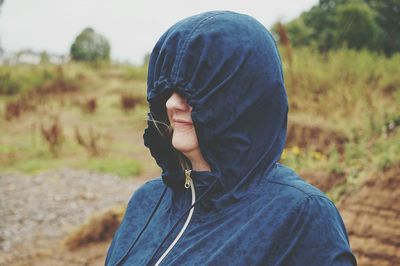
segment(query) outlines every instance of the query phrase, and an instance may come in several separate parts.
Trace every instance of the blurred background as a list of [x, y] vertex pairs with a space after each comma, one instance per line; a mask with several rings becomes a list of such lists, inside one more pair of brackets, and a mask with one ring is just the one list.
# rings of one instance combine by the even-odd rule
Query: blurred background
[[264, 24], [275, 36], [283, 61], [286, 87], [289, 99], [289, 124], [286, 147], [280, 161], [296, 170], [302, 177], [325, 192], [339, 208], [350, 236], [350, 243], [360, 265], [400, 265], [400, 0], [367, 0], [195, 1], [104, 1], [0, 0], [0, 265], [102, 265], [113, 234], [121, 221], [127, 201], [138, 186], [161, 173], [143, 143], [142, 135], [146, 124], [146, 81], [149, 53], [162, 33], [180, 19], [208, 10], [230, 10], [251, 15]]

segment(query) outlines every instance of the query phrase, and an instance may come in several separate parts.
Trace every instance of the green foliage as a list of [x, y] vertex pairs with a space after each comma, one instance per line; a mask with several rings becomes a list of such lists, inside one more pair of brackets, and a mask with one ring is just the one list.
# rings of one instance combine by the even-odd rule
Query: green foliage
[[380, 41], [380, 46], [387, 55], [391, 55], [396, 51], [400, 51], [400, 0], [364, 0], [375, 12], [377, 14], [376, 19], [377, 22], [384, 33]]
[[287, 24], [287, 29], [289, 37], [290, 36], [296, 36], [296, 38], [293, 38], [292, 41], [293, 45], [297, 46], [304, 45], [308, 45], [312, 43], [313, 37], [312, 39], [313, 33], [313, 28], [307, 26], [304, 21], [303, 17], [300, 17], [296, 19]]
[[369, 6], [361, 1], [351, 1], [347, 3], [339, 6], [338, 5], [336, 17], [336, 27], [341, 31], [335, 31], [335, 46], [339, 47], [345, 43], [350, 48], [360, 49], [365, 47], [374, 50], [379, 49], [378, 44], [382, 34], [381, 28], [378, 25], [375, 18], [375, 14]]
[[72, 60], [94, 62], [98, 61], [110, 61], [110, 45], [108, 41], [105, 37], [100, 34], [95, 32], [92, 28], [86, 28], [77, 36], [71, 47], [70, 52]]
[[391, 167], [396, 163], [400, 161], [400, 141], [391, 141], [400, 139], [400, 129], [398, 126], [397, 129], [392, 132], [390, 136], [383, 134], [378, 138], [376, 140], [370, 148], [370, 165], [374, 167], [376, 170], [381, 171], [386, 170]]
[[139, 67], [129, 66], [127, 66], [125, 75], [124, 75], [127, 80], [146, 80], [147, 76], [147, 67], [143, 66]]
[[75, 79], [75, 77], [65, 72], [63, 66], [56, 66], [48, 64], [41, 64], [39, 65], [24, 65], [14, 66], [4, 65], [0, 66], [0, 95], [13, 95], [35, 91], [38, 93], [47, 94], [52, 92], [56, 93], [57, 92], [65, 91], [79, 87]]
[[340, 161], [340, 155], [337, 150], [332, 150], [329, 155], [329, 160], [327, 166], [327, 170], [331, 173], [344, 174], [344, 166]]
[[10, 72], [6, 72], [0, 71], [0, 95], [4, 94], [5, 95], [10, 95], [18, 93], [21, 89], [21, 85], [20, 84], [17, 80], [12, 78]]
[[[4, 169], [5, 171], [14, 172], [18, 172], [18, 171], [30, 174], [34, 175], [50, 169], [55, 169], [62, 166], [63, 161], [57, 159], [49, 158], [43, 156], [38, 158], [34, 157], [32, 159], [28, 160], [18, 161], [13, 167], [5, 168]], [[19, 170], [15, 171], [17, 169]]]
[[47, 82], [53, 80], [56, 76], [54, 72], [51, 67], [44, 67], [22, 66], [17, 68], [10, 66], [3, 65], [5, 66], [0, 66], [0, 95], [13, 95], [19, 93], [28, 91], [32, 89], [41, 87]]
[[132, 177], [140, 174], [141, 170], [140, 163], [134, 160], [127, 158], [122, 157], [120, 158], [110, 157], [108, 158], [93, 158], [85, 162], [84, 168], [94, 171], [102, 173], [112, 173], [116, 174], [121, 177]]
[[290, 39], [295, 46], [306, 45], [312, 44], [317, 46], [320, 51], [327, 51], [334, 48], [341, 48], [343, 45], [353, 49], [361, 49], [365, 48], [376, 51], [384, 51], [388, 56], [394, 53], [400, 51], [400, 0], [391, 0], [387, 1], [375, 0], [320, 0], [318, 4], [314, 6], [308, 11], [303, 13], [297, 18], [285, 25]]

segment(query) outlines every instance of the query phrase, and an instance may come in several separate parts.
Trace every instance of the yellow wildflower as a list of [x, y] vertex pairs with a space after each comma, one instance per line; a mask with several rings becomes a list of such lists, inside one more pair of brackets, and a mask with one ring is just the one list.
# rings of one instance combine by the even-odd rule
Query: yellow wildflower
[[318, 152], [319, 151], [314, 151], [312, 154], [312, 155], [316, 160], [320, 160], [324, 158], [323, 157], [322, 153]]
[[291, 150], [292, 152], [295, 156], [299, 155], [301, 150], [300, 149], [298, 146], [294, 146], [294, 148], [293, 146]]

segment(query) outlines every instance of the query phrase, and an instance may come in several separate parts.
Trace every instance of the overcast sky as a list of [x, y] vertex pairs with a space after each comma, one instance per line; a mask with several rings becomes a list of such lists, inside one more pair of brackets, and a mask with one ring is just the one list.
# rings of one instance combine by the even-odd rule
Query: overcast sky
[[92, 27], [98, 32], [106, 36], [111, 45], [111, 54], [113, 59], [135, 63], [141, 63], [145, 54], [150, 51], [163, 32], [180, 19], [205, 11], [214, 10], [230, 10], [251, 15], [268, 27], [278, 20], [287, 21], [298, 16], [301, 12], [307, 10], [318, 2], [318, 0], [259, 0], [255, 1], [247, 0], [204, 0], [200, 1], [180, 0], [159, 1], [149, 0], [141, 1], [125, 0], [5, 0], [0, 12], [0, 38], [2, 47], [7, 53], [25, 49], [31, 49], [38, 52], [45, 51], [57, 54], [67, 54], [74, 39], [85, 27]]

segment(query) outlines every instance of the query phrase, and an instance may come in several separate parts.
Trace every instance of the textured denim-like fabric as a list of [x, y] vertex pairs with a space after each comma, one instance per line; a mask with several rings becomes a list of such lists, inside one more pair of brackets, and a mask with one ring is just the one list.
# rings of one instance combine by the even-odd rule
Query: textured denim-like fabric
[[[148, 90], [147, 97], [150, 107], [149, 117], [159, 120], [166, 119], [165, 102], [174, 91], [186, 98], [192, 108], [192, 118], [202, 154], [211, 167], [212, 171], [192, 171], [191, 177], [198, 197], [209, 191], [194, 207], [193, 217], [183, 235], [161, 264], [166, 265], [355, 265], [356, 261], [351, 252], [345, 227], [335, 206], [324, 194], [304, 181], [288, 168], [277, 163], [285, 144], [288, 106], [280, 58], [274, 41], [270, 33], [252, 17], [228, 11], [213, 11], [187, 18], [173, 25], [157, 42], [150, 57], [148, 73]], [[191, 190], [184, 188], [184, 175], [170, 141], [159, 134], [153, 122], [149, 121], [143, 136], [146, 145], [162, 171], [161, 177], [148, 182], [133, 194], [122, 222], [114, 237], [107, 254], [106, 265], [114, 265], [123, 257], [122, 265], [139, 265], [154, 264], [178, 234], [185, 221], [177, 218], [191, 206]], [[167, 191], [146, 229], [142, 230], [166, 185]], [[155, 251], [176, 222], [180, 222], [155, 255]], [[143, 233], [133, 245], [141, 231]]]

